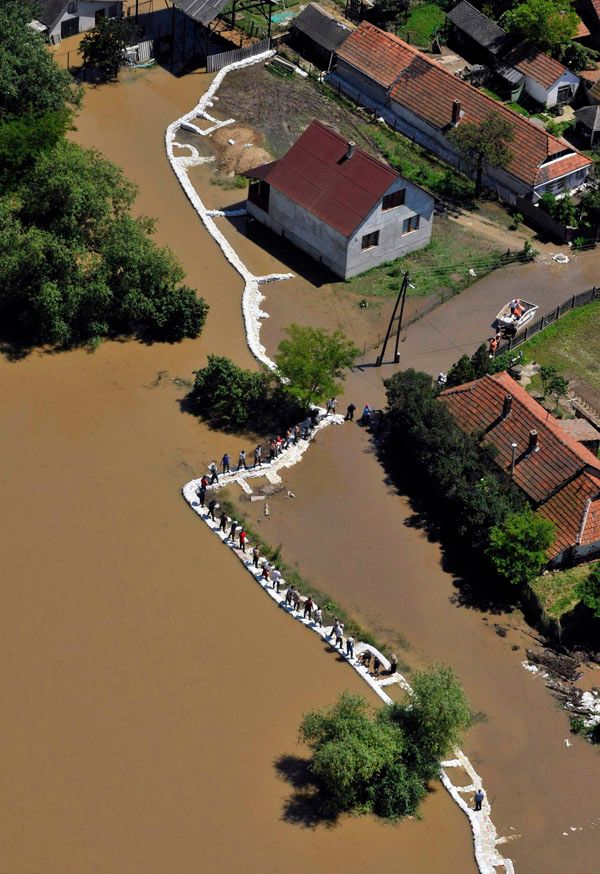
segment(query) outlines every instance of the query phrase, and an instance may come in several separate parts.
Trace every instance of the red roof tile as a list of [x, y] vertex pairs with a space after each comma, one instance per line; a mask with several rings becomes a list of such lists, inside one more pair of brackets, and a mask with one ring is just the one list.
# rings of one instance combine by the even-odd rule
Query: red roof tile
[[504, 63], [519, 70], [522, 74], [540, 83], [547, 89], [560, 79], [563, 74], [567, 72], [567, 68], [559, 62], [542, 52], [536, 46], [526, 43], [522, 43], [510, 51], [503, 59]]
[[593, 425], [583, 418], [568, 419], [560, 420], [560, 427], [571, 437], [579, 442], [600, 440], [600, 432]]
[[[453, 100], [458, 100], [461, 105], [461, 121], [479, 123], [492, 112], [498, 113], [514, 127], [514, 141], [509, 145], [514, 157], [506, 170], [530, 186], [535, 186], [591, 165], [591, 161], [569, 145], [482, 92], [448, 72], [420, 52], [393, 35], [385, 33], [369, 23], [363, 21], [338, 50], [339, 57], [389, 89], [391, 99], [442, 131], [451, 124]], [[370, 72], [377, 66], [377, 75]], [[379, 62], [380, 53], [384, 61]]]
[[577, 31], [573, 39], [580, 39], [585, 37], [590, 36], [590, 32], [588, 28], [580, 18], [577, 26]]
[[[553, 555], [575, 542], [581, 527], [584, 512], [588, 499], [600, 498], [600, 461], [587, 449], [569, 436], [555, 419], [506, 373], [499, 373], [443, 392], [440, 397], [462, 429], [471, 432], [480, 432], [484, 441], [493, 444], [497, 451], [496, 462], [506, 473], [510, 472], [512, 457], [512, 442], [517, 443], [514, 481], [539, 508], [540, 513], [553, 521], [557, 529]], [[513, 398], [509, 416], [503, 417], [504, 399], [508, 393]], [[531, 430], [537, 431], [537, 450], [528, 450]]]
[[395, 180], [400, 178], [399, 174], [361, 149], [356, 146], [351, 158], [345, 159], [349, 143], [345, 138], [315, 119], [286, 154], [279, 160], [247, 172], [245, 176], [262, 179], [345, 236], [350, 236], [362, 222]]
[[600, 499], [597, 498], [589, 505], [581, 534], [581, 545], [587, 545], [600, 541]]

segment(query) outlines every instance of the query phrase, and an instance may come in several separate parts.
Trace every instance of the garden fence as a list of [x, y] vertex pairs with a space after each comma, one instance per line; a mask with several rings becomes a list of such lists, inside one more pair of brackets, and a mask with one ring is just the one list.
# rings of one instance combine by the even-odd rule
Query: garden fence
[[270, 39], [266, 38], [257, 43], [247, 47], [208, 56], [206, 69], [208, 73], [214, 73], [228, 65], [260, 54], [269, 50], [270, 46]]

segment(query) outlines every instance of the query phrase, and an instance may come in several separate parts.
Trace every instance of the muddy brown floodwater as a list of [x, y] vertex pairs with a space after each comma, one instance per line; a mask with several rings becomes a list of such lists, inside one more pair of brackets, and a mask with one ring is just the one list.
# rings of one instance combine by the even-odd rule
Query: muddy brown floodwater
[[391, 828], [368, 818], [345, 819], [338, 827], [304, 828], [283, 815], [292, 788], [278, 778], [272, 763], [284, 753], [298, 753], [296, 730], [303, 711], [330, 702], [341, 689], [365, 690], [357, 676], [320, 647], [300, 626], [285, 619], [249, 580], [236, 561], [187, 508], [179, 492], [183, 483], [231, 444], [230, 438], [209, 432], [178, 408], [184, 390], [169, 377], [189, 378], [211, 349], [249, 365], [240, 313], [241, 282], [206, 235], [180, 189], [164, 157], [163, 136], [167, 124], [194, 104], [206, 80], [192, 75], [178, 81], [157, 68], [143, 74], [125, 74], [121, 84], [88, 91], [75, 137], [117, 161], [140, 186], [139, 210], [161, 217], [157, 237], [177, 250], [192, 283], [204, 293], [212, 308], [202, 339], [173, 346], [107, 342], [96, 353], [34, 354], [19, 362], [0, 361], [2, 564], [4, 583], [1, 642], [3, 674], [1, 827], [3, 832], [2, 868], [12, 874], [77, 874], [193, 872], [303, 872], [400, 870], [412, 874], [468, 874], [475, 871], [468, 822], [438, 784], [423, 806], [423, 817]]

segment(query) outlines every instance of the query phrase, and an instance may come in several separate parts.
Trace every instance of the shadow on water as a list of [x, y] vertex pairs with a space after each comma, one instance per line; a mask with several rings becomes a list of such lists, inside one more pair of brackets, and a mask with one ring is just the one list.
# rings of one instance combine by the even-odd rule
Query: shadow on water
[[477, 558], [474, 552], [448, 529], [441, 514], [437, 513], [434, 502], [418, 492], [408, 472], [404, 472], [394, 465], [385, 450], [383, 440], [373, 435], [364, 453], [375, 455], [383, 470], [383, 481], [390, 491], [408, 502], [411, 514], [406, 517], [404, 525], [422, 533], [430, 543], [437, 544], [441, 551], [441, 569], [452, 577], [455, 593], [450, 600], [453, 605], [496, 615], [514, 612], [517, 600], [516, 589], [492, 574], [488, 565]]
[[312, 774], [309, 760], [301, 757], [288, 754], [284, 754], [275, 760], [274, 766], [278, 776], [293, 787], [293, 792], [284, 802], [282, 818], [288, 823], [309, 828], [320, 826], [332, 827], [337, 824], [339, 817], [327, 810], [319, 785]]

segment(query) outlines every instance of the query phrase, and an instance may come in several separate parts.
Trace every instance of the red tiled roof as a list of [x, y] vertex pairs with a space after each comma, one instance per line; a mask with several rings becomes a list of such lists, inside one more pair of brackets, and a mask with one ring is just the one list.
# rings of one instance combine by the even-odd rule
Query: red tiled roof
[[519, 70], [524, 75], [542, 84], [546, 89], [553, 85], [564, 73], [568, 72], [566, 67], [559, 62], [544, 53], [532, 44], [522, 43], [510, 51], [503, 59], [504, 63]]
[[[553, 521], [557, 528], [554, 554], [575, 543], [581, 527], [587, 500], [600, 498], [600, 461], [587, 449], [568, 435], [554, 418], [505, 372], [483, 378], [443, 392], [440, 396], [459, 426], [467, 432], [481, 432], [483, 441], [493, 444], [497, 451], [496, 462], [506, 472], [510, 472], [512, 457], [512, 442], [517, 443], [514, 481], [539, 508], [540, 513]], [[512, 407], [508, 416], [502, 417], [504, 401], [507, 394], [512, 395]], [[528, 451], [531, 430], [537, 431], [537, 451]]]
[[576, 33], [573, 39], [579, 39], [584, 38], [590, 35], [590, 31], [583, 21], [579, 19]]
[[244, 173], [248, 177], [262, 179], [345, 236], [350, 236], [362, 222], [394, 181], [400, 178], [399, 174], [361, 149], [356, 146], [351, 158], [345, 159], [349, 144], [345, 138], [322, 123], [314, 120], [282, 159]]
[[[600, 499], [596, 498], [589, 506], [586, 519], [584, 521], [583, 531], [581, 533], [581, 544], [584, 545], [590, 544], [600, 540]], [[600, 488], [600, 481], [598, 485]]]
[[[370, 77], [373, 66], [378, 66], [376, 80], [388, 88], [391, 99], [439, 129], [444, 130], [451, 124], [453, 100], [458, 100], [461, 105], [461, 121], [479, 123], [492, 112], [498, 113], [514, 127], [514, 141], [509, 145], [514, 157], [507, 168], [510, 173], [530, 186], [535, 186], [591, 165], [591, 161], [564, 142], [447, 71], [423, 54], [393, 35], [385, 33], [364, 20], [337, 52], [340, 58]], [[383, 64], [378, 62], [380, 52], [384, 60]], [[558, 157], [564, 152], [568, 153], [563, 157]]]
[[387, 88], [391, 86], [399, 75], [408, 65], [414, 57], [415, 50], [397, 36], [381, 30], [373, 25], [363, 21], [355, 32], [341, 45], [337, 51], [338, 56], [370, 78]]

